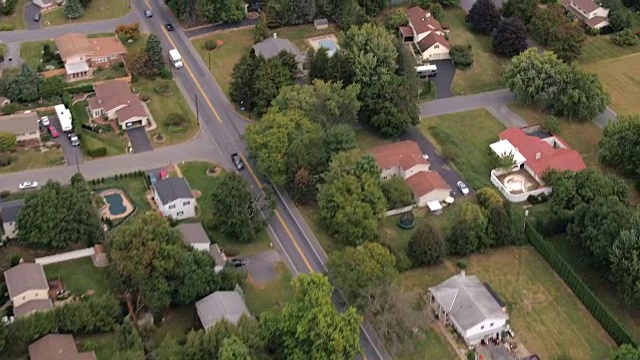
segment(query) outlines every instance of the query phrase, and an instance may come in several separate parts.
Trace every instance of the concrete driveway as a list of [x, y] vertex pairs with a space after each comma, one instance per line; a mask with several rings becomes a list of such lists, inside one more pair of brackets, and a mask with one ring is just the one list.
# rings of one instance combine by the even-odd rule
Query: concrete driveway
[[247, 261], [246, 267], [250, 281], [255, 285], [265, 285], [272, 281], [277, 280], [279, 276], [276, 266], [278, 263], [282, 261], [279, 254], [276, 250], [269, 250], [251, 256], [246, 259]]
[[34, 17], [36, 13], [40, 12], [40, 8], [36, 5], [31, 2], [29, 2], [25, 7], [24, 18], [26, 25], [27, 23], [28, 30], [33, 30], [40, 29], [42, 26], [42, 21], [37, 21], [39, 22], [34, 21]]
[[[65, 158], [67, 166], [76, 166], [83, 163], [83, 158], [82, 151], [80, 146], [76, 147], [72, 146], [68, 138], [67, 133], [62, 131], [60, 122], [56, 115], [48, 115], [52, 125], [57, 129], [60, 134], [58, 138], [52, 140], [60, 145], [64, 153]], [[44, 128], [44, 132], [48, 133], [48, 129]]]
[[146, 131], [144, 127], [136, 127], [138, 128], [128, 129], [127, 134], [130, 140], [131, 145], [134, 153], [148, 152], [153, 150], [150, 140]]
[[4, 61], [2, 63], [2, 69], [16, 68], [20, 68], [23, 62], [20, 56], [20, 51], [21, 43], [8, 43], [4, 57]]
[[437, 75], [432, 80], [436, 87], [437, 91], [437, 98], [440, 99], [445, 98], [452, 97], [451, 88], [452, 84], [456, 71], [455, 67], [453, 65], [451, 60], [439, 60], [429, 62], [437, 66]]

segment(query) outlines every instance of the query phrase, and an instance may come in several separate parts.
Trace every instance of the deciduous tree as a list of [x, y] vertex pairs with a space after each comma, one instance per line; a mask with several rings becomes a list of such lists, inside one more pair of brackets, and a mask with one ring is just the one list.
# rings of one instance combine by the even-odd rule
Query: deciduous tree
[[440, 232], [435, 228], [431, 222], [427, 221], [419, 226], [413, 234], [412, 234], [407, 247], [407, 255], [411, 260], [414, 266], [432, 265], [442, 262], [446, 253], [446, 244]]
[[603, 132], [602, 138], [599, 143], [599, 157], [602, 162], [607, 165], [615, 168], [625, 174], [633, 176], [640, 174], [640, 155], [636, 150], [640, 145], [640, 115], [632, 115], [628, 116], [621, 116], [615, 121], [608, 123]]
[[358, 3], [368, 16], [374, 17], [377, 16], [386, 5], [387, 1], [385, 0], [358, 0]]
[[385, 28], [391, 31], [398, 31], [399, 26], [404, 26], [408, 24], [408, 21], [406, 9], [402, 7], [394, 9], [390, 12], [385, 15], [384, 20]]
[[263, 15], [259, 17], [258, 21], [254, 29], [253, 38], [254, 44], [258, 43], [264, 40], [269, 37], [269, 31], [267, 23], [267, 16], [263, 14]]
[[469, 43], [462, 45], [455, 45], [451, 47], [450, 52], [450, 56], [453, 63], [456, 68], [461, 69], [469, 68], [473, 63], [473, 54], [471, 45]]
[[554, 111], [558, 114], [581, 121], [590, 121], [604, 111], [611, 101], [610, 95], [605, 90], [597, 74], [588, 72], [584, 70], [576, 64], [564, 67], [560, 74], [561, 80], [557, 82], [559, 85], [556, 91], [559, 96], [554, 101]]
[[615, 240], [611, 249], [609, 259], [611, 266], [611, 271], [610, 276], [617, 285], [619, 293], [627, 304], [637, 307], [640, 303], [640, 217], [638, 213], [635, 213], [630, 221], [630, 225], [627, 229], [623, 229]]
[[544, 46], [549, 46], [556, 36], [556, 32], [566, 23], [570, 21], [565, 14], [564, 8], [559, 4], [551, 4], [546, 7], [538, 9], [535, 13], [528, 27], [531, 35], [537, 42]]
[[82, 5], [79, 0], [69, 0], [65, 2], [64, 11], [64, 16], [70, 19], [75, 19], [79, 18], [83, 15], [84, 11]]
[[536, 48], [531, 48], [518, 55], [513, 58], [511, 64], [506, 66], [503, 76], [506, 84], [514, 94], [517, 99], [526, 104], [530, 104], [537, 100], [543, 101], [547, 99], [552, 99], [554, 95], [554, 89], [559, 87], [560, 75], [565, 66], [557, 57], [554, 53], [546, 51], [540, 55]]
[[44, 99], [51, 100], [56, 99], [60, 99], [64, 92], [66, 85], [62, 77], [58, 76], [51, 76], [53, 77], [46, 78], [39, 87], [39, 96]]
[[249, 351], [245, 344], [235, 335], [231, 335], [223, 340], [220, 348], [219, 357], [217, 357], [221, 360], [251, 360], [251, 356], [249, 355]]
[[631, 29], [624, 29], [616, 34], [612, 39], [615, 44], [622, 47], [628, 47], [636, 45], [639, 42], [638, 37]]
[[279, 55], [268, 60], [255, 70], [255, 76], [253, 80], [253, 100], [252, 102], [253, 108], [259, 116], [264, 115], [270, 106], [272, 100], [276, 98], [282, 88], [286, 86], [294, 84], [295, 80], [297, 63], [293, 55], [283, 50]]
[[619, 7], [621, 8], [611, 10], [608, 18], [610, 26], [616, 31], [621, 31], [625, 29], [630, 29], [633, 25], [633, 14], [627, 9], [623, 7]]
[[387, 209], [390, 210], [402, 208], [410, 205], [415, 204], [414, 195], [412, 191], [401, 177], [393, 177], [390, 179], [383, 182], [381, 188], [387, 202]]
[[486, 209], [497, 206], [500, 207], [504, 207], [505, 202], [504, 199], [496, 189], [491, 187], [484, 187], [477, 191], [476, 195], [479, 205]]
[[458, 215], [457, 213], [458, 222], [454, 225], [447, 241], [449, 252], [453, 254], [463, 255], [467, 255], [478, 250], [485, 250], [489, 248], [491, 244], [491, 239], [487, 236], [488, 222], [486, 214], [482, 208], [475, 204], [470, 202], [464, 202], [460, 208]]
[[555, 29], [554, 35], [550, 43], [550, 50], [554, 52], [559, 58], [567, 63], [570, 63], [578, 59], [581, 53], [583, 43], [585, 39], [584, 31], [577, 22], [565, 22], [559, 29]]
[[460, 5], [460, 0], [437, 0], [439, 3], [446, 7], [454, 7]]
[[354, 149], [356, 147], [355, 140], [355, 132], [351, 126], [345, 124], [341, 125], [337, 125], [330, 128], [325, 131], [324, 139], [324, 146], [328, 160], [330, 161], [333, 157], [335, 155], [342, 152]]
[[321, 47], [317, 51], [310, 49], [307, 56], [308, 71], [308, 76], [310, 81], [312, 82], [316, 79], [328, 81], [332, 78], [331, 64], [330, 59], [328, 55], [328, 51], [325, 47]]
[[255, 52], [251, 48], [234, 66], [231, 75], [230, 87], [229, 94], [232, 101], [244, 108], [252, 111], [254, 107], [254, 101], [256, 74], [257, 70], [263, 66], [266, 61], [263, 56], [256, 56]]
[[[608, 359], [611, 360], [640, 360], [640, 350], [632, 345], [628, 344], [623, 344], [617, 349], [612, 351]], [[638, 6], [640, 9], [640, 2]]]
[[500, 14], [492, 0], [477, 0], [470, 9], [466, 19], [472, 29], [480, 33], [487, 34], [492, 34], [499, 24], [501, 19]]
[[436, 20], [440, 21], [444, 20], [444, 11], [442, 5], [439, 3], [433, 3], [429, 5], [428, 9], [429, 11]]
[[174, 14], [177, 17], [188, 22], [194, 20], [196, 15], [197, 0], [168, 0], [167, 4]]
[[295, 25], [305, 24], [313, 22], [315, 16], [316, 8], [316, 0], [288, 0], [288, 24]]
[[510, 58], [519, 54], [527, 49], [527, 34], [526, 29], [520, 19], [516, 17], [514, 17], [501, 21], [493, 37], [492, 45], [493, 47], [493, 52], [503, 57]]
[[245, 18], [244, 5], [241, 0], [204, 0], [203, 5], [205, 18], [212, 23], [233, 23], [241, 21]]
[[502, 10], [504, 16], [508, 18], [515, 16], [521, 19], [524, 24], [527, 25], [530, 23], [536, 11], [538, 3], [538, 0], [507, 0], [503, 5]]

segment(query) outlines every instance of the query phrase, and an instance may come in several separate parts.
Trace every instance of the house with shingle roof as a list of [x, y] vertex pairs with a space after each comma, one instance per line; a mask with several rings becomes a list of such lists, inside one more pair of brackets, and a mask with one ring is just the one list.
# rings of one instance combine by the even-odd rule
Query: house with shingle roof
[[273, 58], [283, 51], [287, 52], [293, 55], [295, 58], [299, 68], [301, 70], [305, 60], [305, 55], [290, 41], [288, 39], [278, 38], [275, 32], [272, 37], [268, 38], [252, 46], [256, 54], [257, 55], [262, 56], [266, 59]]
[[107, 67], [114, 63], [123, 62], [127, 53], [126, 49], [117, 36], [90, 38], [85, 34], [73, 33], [69, 33], [55, 39], [55, 43], [59, 54], [64, 64], [66, 72], [66, 81], [70, 82], [89, 78], [93, 77], [94, 70], [101, 67]]
[[30, 360], [95, 360], [97, 359], [94, 351], [86, 352], [79, 352], [76, 345], [73, 335], [67, 334], [49, 334], [30, 344], [28, 348]]
[[223, 319], [232, 324], [237, 324], [240, 319], [243, 315], [250, 316], [250, 313], [241, 294], [236, 291], [216, 291], [195, 303], [197, 313], [205, 332], [214, 327], [217, 322]]
[[40, 140], [39, 118], [36, 112], [34, 111], [25, 113], [0, 116], [0, 132], [7, 132], [16, 135], [16, 141], [21, 142], [39, 142]]
[[196, 217], [196, 207], [197, 203], [192, 191], [186, 179], [175, 177], [169, 177], [167, 178], [158, 180], [151, 185], [154, 200], [159, 210], [163, 216], [170, 217], [175, 220], [180, 220]]
[[137, 94], [132, 91], [130, 86], [127, 82], [120, 80], [110, 80], [94, 86], [96, 96], [88, 99], [89, 109], [92, 118], [102, 117], [112, 120], [117, 120], [120, 127], [124, 130], [136, 127], [146, 126], [149, 120], [149, 116], [147, 110]]
[[408, 26], [401, 26], [399, 30], [404, 42], [413, 42], [421, 52], [421, 57], [423, 61], [441, 60], [450, 58], [449, 53], [451, 46], [445, 35], [446, 31], [442, 27], [439, 21], [434, 18], [430, 11], [424, 9], [418, 6], [407, 9], [407, 15], [409, 22]]
[[18, 215], [20, 211], [24, 204], [24, 200], [16, 200], [14, 201], [4, 202], [0, 204], [0, 218], [2, 219], [2, 223], [4, 236], [6, 238], [12, 239], [17, 237], [17, 233], [16, 224]]
[[44, 311], [52, 309], [53, 305], [49, 295], [49, 286], [42, 265], [34, 263], [23, 263], [9, 269], [4, 272], [5, 281], [11, 302], [12, 302], [14, 315], [17, 317], [22, 317], [27, 316], [37, 311]]
[[585, 26], [591, 29], [600, 29], [609, 25], [609, 21], [608, 17], [609, 13], [609, 9], [604, 8], [592, 0], [561, 0], [561, 3], [564, 8], [573, 15]]

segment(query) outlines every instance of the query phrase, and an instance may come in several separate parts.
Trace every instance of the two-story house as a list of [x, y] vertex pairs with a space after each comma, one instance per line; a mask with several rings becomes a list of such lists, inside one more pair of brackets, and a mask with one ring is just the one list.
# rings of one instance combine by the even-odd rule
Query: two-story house
[[39, 118], [35, 111], [26, 113], [0, 116], [0, 132], [7, 132], [16, 135], [16, 139], [18, 143], [27, 142], [40, 142], [40, 131], [38, 123]]
[[565, 7], [565, 9], [575, 16], [585, 27], [592, 29], [600, 29], [609, 25], [608, 17], [609, 13], [609, 9], [604, 8], [592, 0], [561, 0], [561, 4]]
[[103, 117], [112, 120], [117, 120], [120, 127], [124, 130], [135, 127], [146, 126], [148, 122], [149, 116], [145, 107], [137, 94], [133, 93], [128, 83], [120, 80], [110, 80], [94, 86], [96, 96], [88, 99], [89, 109], [92, 118]]
[[192, 191], [185, 178], [169, 177], [164, 179], [158, 180], [151, 185], [154, 200], [159, 210], [163, 216], [170, 217], [176, 220], [191, 218], [195, 217], [196, 213], [196, 207], [197, 203]]
[[65, 80], [69, 82], [86, 79], [93, 77], [94, 70], [100, 67], [108, 67], [111, 63], [124, 62], [127, 50], [116, 36], [108, 37], [88, 38], [86, 34], [69, 33], [55, 39], [55, 43], [65, 68], [66, 74]]
[[407, 9], [407, 14], [409, 22], [409, 26], [401, 26], [399, 30], [404, 42], [413, 42], [419, 49], [421, 53], [421, 57], [423, 61], [441, 60], [450, 58], [449, 53], [451, 46], [445, 35], [445, 31], [438, 20], [436, 20], [430, 12], [417, 6]]
[[11, 302], [12, 302], [14, 315], [17, 317], [22, 317], [27, 316], [37, 311], [44, 311], [52, 309], [53, 305], [49, 295], [49, 287], [42, 265], [34, 263], [23, 263], [9, 269], [4, 272], [5, 281]]

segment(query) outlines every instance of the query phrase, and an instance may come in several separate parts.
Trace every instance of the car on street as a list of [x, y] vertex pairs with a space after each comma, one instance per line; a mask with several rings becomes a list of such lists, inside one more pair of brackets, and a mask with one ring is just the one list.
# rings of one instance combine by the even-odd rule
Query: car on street
[[38, 183], [34, 181], [35, 182], [28, 181], [27, 181], [20, 183], [17, 187], [21, 190], [33, 189], [38, 187]]
[[228, 261], [235, 267], [244, 267], [246, 264], [246, 260], [242, 258], [233, 258]]
[[148, 18], [149, 18], [153, 17], [153, 13], [152, 13], [151, 9], [147, 9], [149, 8], [145, 9], [144, 14], [145, 12], [145, 17]]
[[238, 153], [234, 153], [231, 155], [231, 159], [234, 165], [238, 171], [242, 171], [244, 168], [244, 163], [242, 159]]
[[469, 193], [469, 189], [464, 182], [460, 181], [457, 182], [457, 187], [459, 188], [463, 195], [468, 195]]
[[36, 12], [34, 15], [33, 19], [35, 22], [39, 22], [41, 18], [41, 16], [40, 12]]
[[49, 120], [48, 116], [43, 116], [42, 118], [41, 116], [40, 122], [42, 126], [49, 126], [50, 124], [50, 118]]
[[169, 23], [167, 23], [166, 22], [165, 27], [167, 30], [168, 31], [173, 31], [174, 29], [173, 25]]
[[70, 141], [72, 146], [79, 146], [80, 144], [80, 142], [78, 136], [74, 133], [73, 132], [68, 134], [68, 137]]
[[55, 138], [59, 137], [59, 133], [56, 128], [52, 125], [51, 124], [48, 128], [48, 129], [50, 133], [51, 137]]

